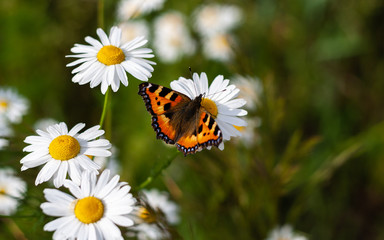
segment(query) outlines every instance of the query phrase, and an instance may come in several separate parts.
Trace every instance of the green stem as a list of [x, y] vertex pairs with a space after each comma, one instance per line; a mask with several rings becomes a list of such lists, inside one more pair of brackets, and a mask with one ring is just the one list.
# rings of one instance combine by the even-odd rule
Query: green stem
[[97, 19], [98, 23], [98, 27], [103, 29], [104, 27], [104, 0], [98, 0], [98, 17]]
[[35, 214], [30, 214], [32, 215], [0, 215], [0, 219], [6, 219], [21, 218], [35, 218], [39, 217]]
[[101, 115], [100, 122], [99, 121], [100, 128], [102, 128], [104, 123], [105, 117], [107, 110], [110, 89], [108, 88], [105, 95], [104, 99], [103, 110]]
[[175, 154], [173, 155], [165, 161], [163, 163], [159, 168], [154, 170], [150, 176], [148, 176], [146, 180], [142, 183], [141, 183], [137, 189], [138, 191], [144, 188], [148, 185], [159, 176], [162, 172], [164, 170], [168, 167], [169, 167], [172, 162], [176, 157], [177, 153], [178, 154], [180, 153], [178, 152]]

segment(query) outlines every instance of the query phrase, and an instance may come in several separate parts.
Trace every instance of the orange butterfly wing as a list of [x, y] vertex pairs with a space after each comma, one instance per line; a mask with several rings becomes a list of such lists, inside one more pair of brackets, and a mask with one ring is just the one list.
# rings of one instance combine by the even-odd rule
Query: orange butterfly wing
[[[152, 114], [152, 126], [157, 135], [157, 138], [162, 140], [169, 144], [176, 144], [178, 150], [183, 152], [185, 155], [194, 153], [197, 151], [210, 146], [218, 146], [222, 141], [222, 133], [213, 117], [201, 107], [199, 100], [202, 100], [200, 95], [197, 100], [192, 100], [197, 102], [196, 109], [192, 107], [195, 117], [191, 123], [187, 122], [180, 122], [186, 119], [179, 117], [175, 119], [175, 113], [182, 111], [193, 101], [181, 93], [156, 84], [146, 82], [139, 85], [139, 94], [141, 95], [146, 105], [147, 110]], [[178, 128], [174, 125], [179, 125], [179, 128]]]
[[171, 126], [170, 122], [171, 118], [167, 115], [167, 111], [181, 102], [185, 101], [181, 94], [174, 91], [168, 88], [158, 85], [146, 82], [139, 85], [139, 93], [142, 97], [145, 102], [147, 110], [151, 113], [152, 117], [152, 126], [157, 134], [157, 138], [163, 140], [169, 144], [174, 144], [174, 141], [176, 133], [175, 129]]
[[195, 133], [190, 135], [184, 136], [176, 143], [177, 148], [185, 154], [191, 154], [201, 150], [210, 146], [218, 146], [222, 141], [222, 133], [213, 117], [207, 112], [203, 110], [200, 110], [200, 115], [199, 122], [196, 129]]

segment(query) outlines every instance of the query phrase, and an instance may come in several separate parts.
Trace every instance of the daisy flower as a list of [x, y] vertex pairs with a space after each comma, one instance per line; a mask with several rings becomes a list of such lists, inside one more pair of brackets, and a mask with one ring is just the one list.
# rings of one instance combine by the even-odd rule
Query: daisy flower
[[18, 198], [20, 199], [26, 191], [26, 183], [18, 177], [14, 176], [14, 172], [9, 169], [0, 169], [0, 215], [9, 215], [13, 214], [16, 210], [18, 206]]
[[100, 126], [95, 126], [79, 134], [78, 132], [85, 127], [85, 123], [80, 123], [75, 126], [69, 131], [66, 124], [62, 122], [61, 123], [49, 126], [46, 131], [36, 130], [38, 136], [28, 136], [23, 142], [30, 144], [22, 150], [30, 153], [21, 159], [22, 171], [42, 165], [44, 165], [37, 177], [35, 183], [37, 185], [52, 178], [55, 187], [59, 187], [63, 185], [64, 180], [68, 174], [75, 183], [80, 184], [80, 176], [82, 171], [87, 170], [95, 172], [101, 167], [91, 160], [87, 155], [98, 156], [111, 156], [110, 150], [111, 146], [110, 141], [103, 139], [96, 139], [104, 134], [104, 130], [99, 130]]
[[165, 229], [160, 226], [155, 224], [155, 223], [151, 224], [145, 223], [141, 223], [141, 224], [131, 227], [130, 230], [134, 232], [128, 232], [127, 236], [132, 237], [137, 236], [135, 237], [139, 240], [156, 240], [173, 239], [171, 234]]
[[113, 147], [112, 145], [111, 150], [112, 155], [109, 157], [104, 157], [98, 156], [93, 158], [93, 161], [98, 164], [101, 168], [102, 169], [110, 169], [108, 170], [112, 173], [110, 174], [118, 174], [118, 173], [120, 170], [120, 165], [117, 158], [118, 154], [118, 150], [114, 145]]
[[175, 224], [179, 222], [179, 218], [178, 213], [179, 209], [177, 205], [173, 202], [169, 200], [169, 195], [165, 192], [161, 192], [155, 189], [150, 190], [143, 190], [138, 205], [133, 212], [134, 218], [137, 225], [133, 226], [131, 229], [139, 240], [158, 239], [173, 239], [170, 230], [169, 224]]
[[241, 92], [240, 91], [239, 97], [244, 98], [247, 102], [248, 103], [244, 106], [248, 109], [251, 110], [255, 110], [258, 104], [259, 105], [260, 104], [260, 100], [261, 96], [263, 93], [263, 87], [261, 82], [260, 79], [248, 76], [236, 75], [233, 78], [234, 82]]
[[248, 148], [249, 148], [253, 147], [255, 143], [260, 143], [261, 139], [259, 133], [258, 135], [257, 130], [261, 125], [261, 118], [257, 117], [252, 117], [254, 118], [248, 118], [246, 119], [247, 123], [247, 127], [242, 127], [234, 126], [236, 129], [240, 131], [242, 135], [239, 140]]
[[74, 182], [69, 180], [65, 180], [64, 186], [69, 189], [70, 194], [65, 193], [56, 189], [45, 189], [44, 194], [47, 202], [41, 204], [41, 208], [46, 215], [53, 216], [58, 218], [48, 223], [44, 227], [44, 231], [54, 231], [53, 239], [76, 239], [80, 240], [91, 239], [123, 239], [120, 231], [117, 226], [128, 227], [135, 224], [129, 215], [133, 209], [135, 200], [129, 192], [131, 187], [125, 182], [119, 182], [120, 175], [116, 175], [111, 178], [109, 170], [103, 171], [97, 180], [96, 174], [86, 171], [82, 174], [80, 187]]
[[140, 48], [148, 42], [143, 36], [138, 37], [133, 40], [123, 44], [121, 42], [121, 38], [122, 32], [120, 28], [116, 27], [111, 27], [109, 38], [101, 28], [97, 29], [97, 34], [102, 42], [88, 36], [84, 40], [91, 45], [76, 44], [71, 50], [75, 55], [66, 56], [80, 59], [66, 65], [70, 67], [81, 64], [71, 72], [76, 75], [71, 80], [82, 85], [90, 82], [91, 89], [101, 84], [101, 91], [104, 95], [110, 85], [114, 93], [120, 88], [120, 81], [124, 86], [128, 86], [128, 79], [126, 73], [127, 72], [139, 80], [146, 81], [152, 76], [151, 73], [154, 69], [151, 65], [155, 65], [155, 63], [146, 59], [154, 57], [150, 48]]
[[9, 122], [4, 118], [0, 117], [0, 136], [3, 137], [7, 137], [12, 135], [13, 133], [13, 131], [11, 127], [10, 126]]
[[148, 24], [143, 20], [136, 20], [134, 21], [130, 21], [119, 24], [119, 27], [122, 31], [122, 37], [121, 41], [123, 42], [127, 42], [132, 40], [139, 36], [143, 36], [148, 39], [149, 37], [149, 31]]
[[0, 139], [0, 150], [6, 149], [4, 148], [7, 147], [9, 143], [8, 140], [1, 138]]
[[186, 25], [185, 24], [184, 16], [180, 13], [176, 12], [170, 12], [162, 15], [158, 17], [155, 21], [154, 26], [155, 31], [154, 44], [155, 50], [156, 48], [157, 55], [162, 61], [170, 63], [170, 62], [174, 62], [184, 55], [188, 56], [193, 54], [196, 48], [195, 43], [191, 37]]
[[0, 118], [4, 118], [5, 120], [10, 122], [13, 123], [20, 123], [23, 115], [25, 115], [28, 109], [29, 105], [28, 101], [14, 90], [9, 88], [1, 88], [0, 91]]
[[234, 37], [229, 34], [219, 33], [221, 34], [217, 34], [207, 37], [206, 36], [202, 42], [203, 46], [203, 52], [204, 56], [208, 59], [224, 62], [227, 62], [231, 60], [234, 56], [233, 46], [236, 44]]
[[45, 118], [38, 120], [34, 125], [34, 129], [41, 129], [46, 130], [49, 126], [59, 123], [57, 120], [49, 118]]
[[143, 196], [148, 205], [156, 211], [161, 211], [164, 215], [167, 221], [171, 224], [176, 224], [179, 222], [179, 218], [178, 214], [179, 210], [178, 206], [173, 202], [169, 200], [169, 195], [167, 192], [156, 190], [158, 189], [154, 189], [150, 190], [142, 190]]
[[205, 36], [209, 36], [214, 35], [220, 33], [224, 33], [229, 31], [238, 26], [241, 21], [241, 17], [242, 13], [239, 7], [234, 5], [216, 4], [210, 4], [208, 5], [204, 5], [200, 7], [193, 13], [194, 19], [194, 26], [196, 30], [200, 35]]
[[301, 235], [294, 233], [292, 227], [289, 225], [285, 225], [281, 227], [277, 227], [271, 231], [266, 239], [267, 240], [307, 240], [307, 238]]
[[118, 18], [121, 20], [128, 20], [132, 18], [138, 17], [138, 16], [147, 14], [154, 11], [159, 10], [163, 7], [165, 0], [121, 0], [119, 6], [118, 4], [117, 12]]
[[[247, 125], [245, 121], [238, 117], [247, 115], [247, 111], [239, 108], [246, 104], [246, 100], [236, 98], [240, 91], [235, 85], [229, 85], [229, 80], [224, 78], [222, 75], [218, 75], [213, 81], [209, 88], [208, 83], [208, 79], [206, 73], [202, 72], [200, 76], [196, 73], [193, 74], [193, 80], [181, 77], [177, 80], [171, 82], [171, 88], [184, 94], [193, 99], [203, 93], [203, 99], [201, 104], [215, 119], [223, 135], [223, 140], [228, 140], [234, 136], [241, 136], [241, 133], [233, 126], [243, 127]], [[222, 142], [219, 146], [221, 150], [225, 148]]]

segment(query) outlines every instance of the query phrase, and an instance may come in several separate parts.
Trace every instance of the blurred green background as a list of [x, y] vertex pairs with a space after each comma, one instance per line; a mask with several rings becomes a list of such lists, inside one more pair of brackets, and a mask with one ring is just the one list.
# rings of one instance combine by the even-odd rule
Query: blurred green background
[[[256, 132], [261, 140], [249, 148], [235, 139], [225, 143], [225, 151], [207, 150], [185, 158], [180, 154], [155, 182], [148, 186], [168, 191], [181, 208], [182, 221], [176, 228], [184, 239], [264, 239], [273, 227], [288, 223], [311, 239], [384, 239], [384, 93], [384, 2], [380, 0], [357, 1], [301, 0], [282, 1], [264, 0], [215, 1], [237, 5], [242, 9], [244, 21], [234, 32], [239, 42], [235, 60], [227, 64], [204, 59], [201, 51], [174, 64], [163, 64], [155, 58], [156, 66], [150, 81], [167, 86], [180, 76], [190, 77], [188, 66], [195, 72], [206, 72], [210, 80], [221, 73], [228, 79], [235, 74], [256, 76], [262, 80], [264, 90], [258, 110], [249, 112], [249, 118], [259, 117], [263, 122]], [[22, 124], [15, 126], [17, 134], [11, 141], [11, 150], [0, 152], [0, 166], [11, 166], [19, 172], [24, 138], [33, 134], [33, 123], [42, 118], [52, 118], [66, 122], [70, 128], [79, 122], [85, 122], [88, 127], [98, 124], [102, 108], [103, 98], [99, 88], [90, 89], [88, 85], [80, 86], [71, 82], [71, 69], [64, 66], [73, 60], [65, 57], [75, 43], [84, 43], [84, 36], [96, 37], [97, 19], [97, 2], [90, 0], [37, 0], [33, 1], [11, 0], [0, 2], [0, 86], [13, 86], [31, 102], [31, 107]], [[129, 182], [134, 190], [154, 169], [175, 155], [175, 147], [166, 147], [163, 142], [156, 139], [150, 123], [150, 118], [137, 91], [140, 81], [129, 76], [129, 85], [112, 94], [110, 141], [118, 148], [122, 179]], [[27, 239], [51, 238], [51, 233], [43, 232], [42, 227], [49, 219], [41, 214], [38, 207], [43, 199], [42, 189], [48, 185], [34, 187], [34, 181], [38, 168], [18, 174], [28, 183], [28, 196], [18, 215], [35, 214], [32, 218], [13, 218]], [[167, 0], [163, 9], [144, 17], [149, 23], [158, 15], [168, 10], [178, 10], [189, 16], [200, 4], [214, 1], [187, 1]], [[105, 1], [105, 31], [115, 23], [117, 1]], [[0, 239], [13, 239], [14, 235], [5, 220], [0, 223]]]

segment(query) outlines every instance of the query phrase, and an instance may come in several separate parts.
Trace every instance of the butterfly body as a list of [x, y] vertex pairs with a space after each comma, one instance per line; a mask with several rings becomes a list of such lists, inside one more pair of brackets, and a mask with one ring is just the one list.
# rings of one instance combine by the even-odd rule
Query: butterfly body
[[146, 107], [152, 116], [152, 126], [156, 133], [158, 138], [169, 144], [175, 144], [178, 149], [184, 153], [184, 155], [191, 154], [209, 146], [218, 146], [222, 141], [222, 133], [212, 115], [201, 105], [203, 97], [202, 94], [193, 99], [181, 93], [159, 85], [145, 82], [139, 85], [139, 95], [141, 95], [146, 105]]

